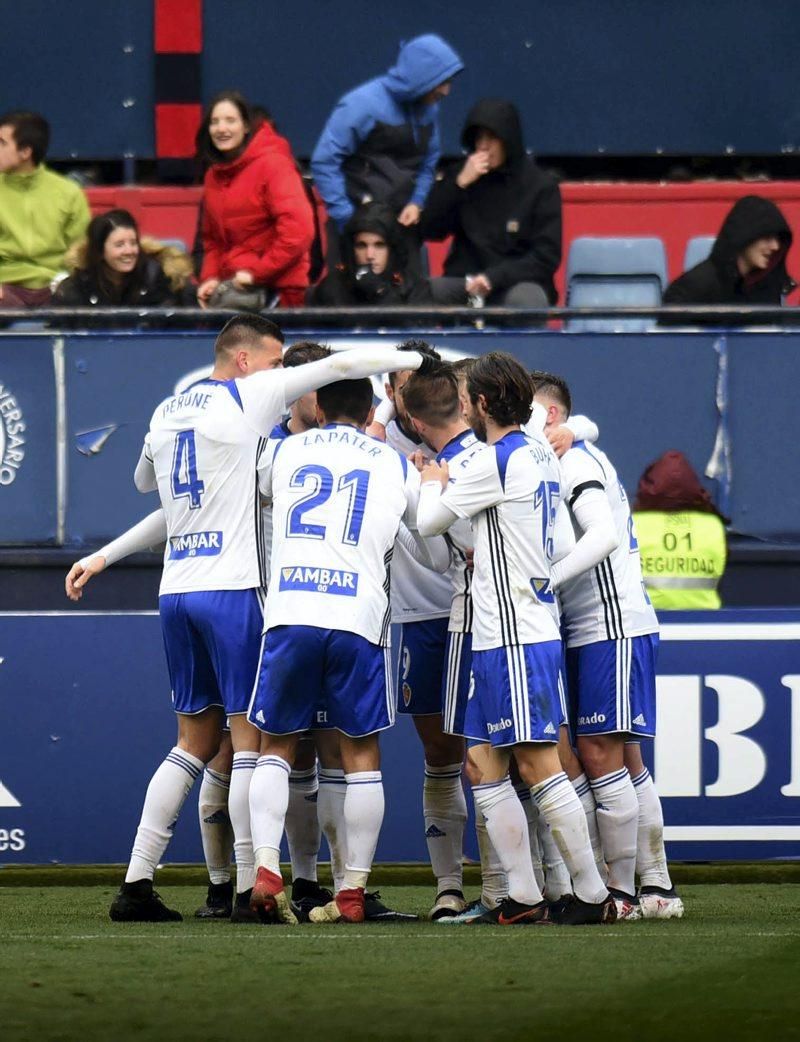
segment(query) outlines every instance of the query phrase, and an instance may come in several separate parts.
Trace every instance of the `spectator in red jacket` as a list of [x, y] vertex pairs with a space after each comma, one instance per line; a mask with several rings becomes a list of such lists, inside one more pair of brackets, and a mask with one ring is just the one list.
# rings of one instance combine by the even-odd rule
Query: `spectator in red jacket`
[[314, 236], [314, 217], [288, 142], [266, 122], [254, 129], [248, 104], [239, 93], [228, 91], [214, 98], [208, 108], [197, 137], [198, 155], [208, 166], [204, 181], [202, 238], [205, 252], [197, 298], [202, 306], [262, 307], [276, 293], [281, 307], [302, 306], [308, 282], [309, 252]]

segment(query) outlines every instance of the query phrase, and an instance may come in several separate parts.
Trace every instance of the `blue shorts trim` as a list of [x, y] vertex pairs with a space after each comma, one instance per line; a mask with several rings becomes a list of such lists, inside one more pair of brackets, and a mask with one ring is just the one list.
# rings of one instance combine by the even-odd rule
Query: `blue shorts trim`
[[353, 633], [308, 626], [280, 626], [270, 629], [264, 636], [260, 665], [248, 712], [248, 720], [262, 731], [273, 734], [290, 734], [320, 727], [333, 727], [352, 737], [360, 737], [391, 727], [395, 719], [395, 702], [389, 649], [372, 643]]
[[403, 623], [401, 630], [398, 670], [398, 710], [401, 714], [418, 715], [434, 715], [443, 713], [443, 686], [445, 674], [445, 662], [448, 633], [448, 618], [440, 618]]
[[602, 641], [567, 650], [567, 674], [569, 709], [573, 734], [577, 736], [613, 733], [624, 733], [653, 738], [656, 731], [656, 663], [659, 637], [656, 633], [617, 640]]
[[494, 746], [509, 746], [525, 742], [558, 742], [561, 714], [558, 687], [558, 678], [561, 659], [561, 642], [557, 640], [535, 644], [511, 646], [472, 653], [472, 669], [474, 680], [473, 696], [469, 699], [465, 724], [466, 736], [476, 741], [489, 742]]
[[162, 595], [159, 599], [159, 609], [174, 709], [179, 714], [196, 715], [213, 706], [220, 706], [228, 716], [246, 713], [258, 665], [263, 621], [263, 594], [259, 589], [228, 591], [209, 591]]
[[472, 633], [461, 633], [449, 632], [447, 636], [446, 654], [442, 693], [443, 717], [443, 733], [464, 736], [466, 714], [472, 683]]

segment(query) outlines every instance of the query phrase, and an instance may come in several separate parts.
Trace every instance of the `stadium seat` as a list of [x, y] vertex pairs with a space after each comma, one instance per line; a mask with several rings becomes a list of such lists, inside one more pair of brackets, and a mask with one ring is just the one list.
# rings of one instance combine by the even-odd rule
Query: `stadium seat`
[[716, 236], [695, 236], [687, 241], [683, 264], [683, 272], [687, 271], [702, 262], [708, 258], [715, 242]]
[[[567, 265], [567, 307], [607, 306], [616, 307], [656, 307], [660, 305], [663, 291], [667, 283], [666, 254], [662, 239], [654, 237], [578, 237], [571, 243]], [[568, 320], [567, 328], [572, 331], [644, 331], [656, 325], [651, 319], [597, 319]]]

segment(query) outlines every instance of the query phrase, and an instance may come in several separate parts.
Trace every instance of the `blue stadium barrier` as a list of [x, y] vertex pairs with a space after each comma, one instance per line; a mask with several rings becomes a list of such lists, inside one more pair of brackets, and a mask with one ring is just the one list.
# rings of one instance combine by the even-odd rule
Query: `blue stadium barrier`
[[[127, 860], [148, 779], [176, 739], [158, 620], [155, 613], [56, 613], [0, 615], [0, 863], [113, 863]], [[670, 858], [690, 860], [797, 857], [800, 850], [800, 674], [796, 652], [800, 631], [800, 611], [726, 611], [711, 613], [672, 613], [663, 616], [658, 672], [659, 735], [652, 750], [644, 748], [663, 798]], [[382, 737], [387, 813], [377, 854], [379, 860], [427, 862], [421, 807], [423, 753], [411, 723], [406, 717]], [[198, 862], [202, 857], [197, 824], [195, 789], [184, 808], [167, 855], [169, 862]], [[465, 849], [475, 857], [474, 838], [470, 835]]]

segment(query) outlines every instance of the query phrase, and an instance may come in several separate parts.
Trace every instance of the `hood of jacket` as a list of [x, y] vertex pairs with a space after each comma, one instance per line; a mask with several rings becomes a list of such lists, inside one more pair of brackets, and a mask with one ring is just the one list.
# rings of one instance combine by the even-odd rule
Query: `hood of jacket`
[[242, 152], [234, 159], [230, 161], [217, 161], [211, 168], [213, 174], [223, 180], [233, 178], [243, 169], [266, 154], [279, 152], [291, 158], [291, 148], [287, 140], [276, 132], [270, 124], [265, 122], [259, 126]]
[[474, 151], [476, 138], [480, 128], [485, 128], [503, 141], [506, 154], [506, 166], [519, 162], [525, 155], [522, 127], [518, 110], [512, 102], [502, 99], [486, 98], [478, 101], [469, 112], [463, 126], [461, 138], [462, 145], [470, 152]]
[[713, 513], [727, 521], [712, 502], [709, 492], [701, 483], [692, 465], [682, 452], [670, 449], [648, 466], [640, 478], [633, 510], [638, 511], [693, 511]]
[[[172, 291], [179, 292], [192, 280], [194, 273], [193, 265], [189, 255], [175, 246], [167, 245], [156, 239], [144, 236], [140, 240], [140, 248], [142, 255], [155, 259], [159, 264], [170, 285]], [[85, 239], [73, 245], [65, 254], [65, 265], [71, 274], [86, 273], [86, 264], [88, 244]]]
[[[710, 258], [718, 269], [727, 274], [738, 274], [736, 267], [737, 256], [750, 244], [757, 239], [774, 236], [781, 242], [782, 249], [774, 256], [770, 271], [774, 269], [784, 261], [793, 239], [791, 230], [781, 211], [771, 200], [755, 195], [747, 195], [738, 200], [728, 214], [717, 236]], [[768, 272], [754, 273], [754, 279], [765, 276]]]
[[385, 241], [390, 249], [386, 268], [380, 277], [389, 278], [396, 272], [404, 272], [407, 265], [407, 252], [400, 227], [393, 210], [382, 203], [372, 203], [358, 209], [347, 223], [342, 250], [346, 268], [353, 273], [356, 267], [354, 248], [354, 239], [359, 232], [367, 232], [380, 235]]
[[437, 34], [425, 34], [401, 44], [397, 61], [382, 78], [388, 90], [401, 103], [417, 101], [430, 91], [463, 70], [464, 66], [460, 56]]

